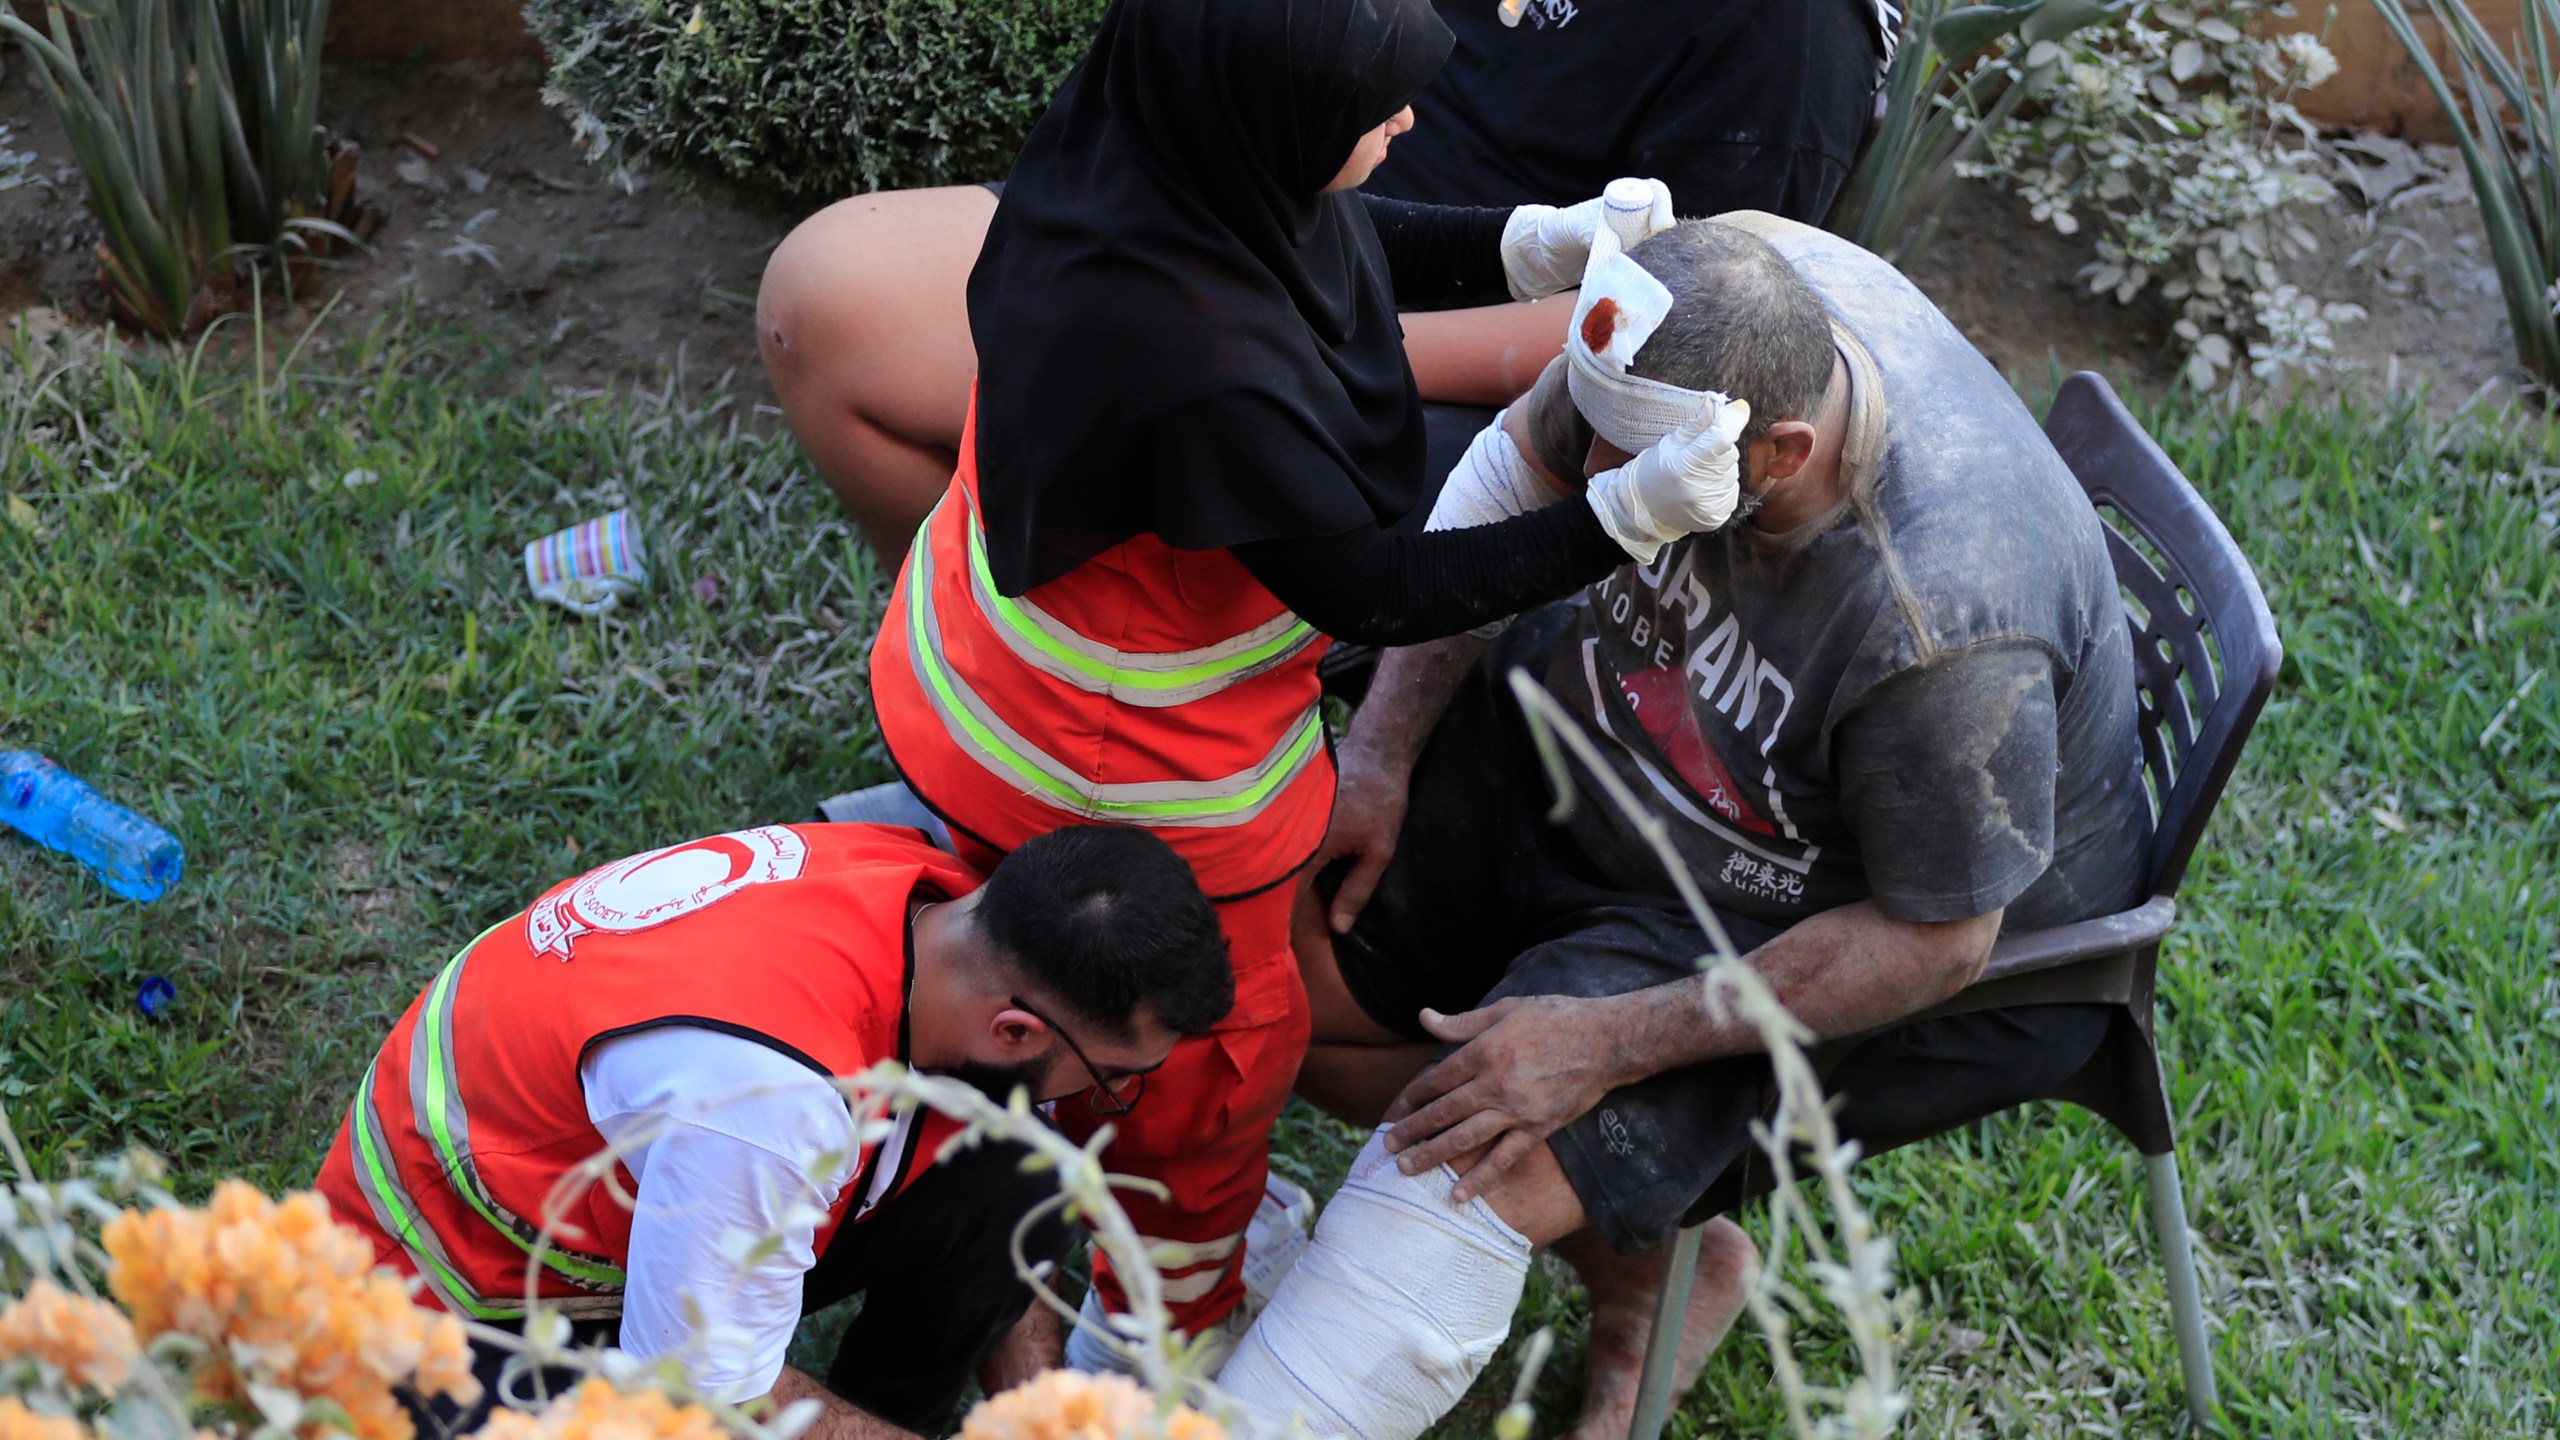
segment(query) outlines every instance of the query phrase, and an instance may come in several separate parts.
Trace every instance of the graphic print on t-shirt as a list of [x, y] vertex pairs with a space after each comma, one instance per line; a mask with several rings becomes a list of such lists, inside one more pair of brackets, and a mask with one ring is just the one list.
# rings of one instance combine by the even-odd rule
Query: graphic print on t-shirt
[[696, 840], [611, 862], [539, 901], [526, 915], [527, 939], [534, 954], [552, 954], [566, 964], [579, 937], [594, 931], [623, 934], [645, 930], [707, 907], [750, 885], [793, 879], [800, 874], [807, 857], [806, 841], [787, 827], [769, 826]]
[[1739, 786], [1704, 738], [1694, 711], [1685, 703], [1685, 670], [1666, 667], [1618, 677], [1619, 690], [1659, 755], [1702, 801], [1722, 816], [1758, 834], [1771, 836], [1775, 828], [1743, 799]]
[[1770, 755], [1795, 704], [1797, 685], [1749, 638], [1740, 615], [1718, 605], [1697, 571], [1696, 540], [1667, 547], [1652, 565], [1621, 569], [1587, 593], [1596, 636], [1583, 644], [1583, 667], [1593, 717], [1604, 737], [1618, 746], [1658, 797], [1677, 815], [1732, 847], [1715, 881], [1751, 897], [1790, 905], [1801, 903], [1821, 846], [1805, 839], [1788, 812]]

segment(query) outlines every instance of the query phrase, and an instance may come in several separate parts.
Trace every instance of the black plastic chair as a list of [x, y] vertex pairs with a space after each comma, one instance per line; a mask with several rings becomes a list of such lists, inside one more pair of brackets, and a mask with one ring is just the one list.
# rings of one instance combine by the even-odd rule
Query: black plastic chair
[[[2145, 1156], [2151, 1216], [2161, 1248], [2190, 1416], [2200, 1429], [2209, 1427], [2216, 1400], [2175, 1145], [2174, 1124], [2154, 1031], [2154, 993], [2160, 943], [2175, 919], [2174, 895], [2278, 672], [2282, 649], [2255, 573], [2218, 517], [2096, 373], [2082, 372], [2064, 382], [2046, 419], [2046, 432], [2108, 524], [2107, 543], [2126, 603], [2134, 649], [2141, 743], [2155, 814], [2148, 899], [2130, 911], [1999, 940], [1975, 984], [1915, 1019], [2038, 1003], [2107, 1003], [2120, 1011], [2094, 1058], [2044, 1098], [2078, 1104], [2114, 1124]], [[1674, 1248], [1643, 1372], [1630, 1440], [1656, 1440], [1669, 1411], [1671, 1373], [1699, 1245], [1695, 1228], [1682, 1231]], [[1916, 1134], [1866, 1138], [1870, 1154], [1930, 1137]], [[1854, 1038], [1822, 1047], [1815, 1064], [1845, 1056]]]

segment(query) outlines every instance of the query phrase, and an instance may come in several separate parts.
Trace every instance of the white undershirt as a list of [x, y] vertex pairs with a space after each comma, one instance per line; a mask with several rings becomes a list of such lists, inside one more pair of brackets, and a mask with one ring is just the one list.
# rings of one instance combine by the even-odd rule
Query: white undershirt
[[[626, 1353], [644, 1360], [680, 1353], [696, 1385], [711, 1397], [736, 1403], [770, 1393], [800, 1316], [803, 1278], [815, 1261], [815, 1232], [860, 1163], [845, 1100], [815, 1071], [764, 1044], [696, 1026], [668, 1026], [619, 1037], [594, 1048], [579, 1069], [589, 1117], [637, 1183], [619, 1342]], [[780, 1237], [778, 1248], [746, 1254], [758, 1237]]]

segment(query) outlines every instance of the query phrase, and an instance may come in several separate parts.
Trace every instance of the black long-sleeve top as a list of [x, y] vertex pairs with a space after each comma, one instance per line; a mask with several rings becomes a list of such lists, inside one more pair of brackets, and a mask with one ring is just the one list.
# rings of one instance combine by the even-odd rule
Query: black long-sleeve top
[[[1390, 534], [1375, 523], [1326, 537], [1265, 540], [1233, 547], [1233, 553], [1253, 576], [1309, 624], [1338, 640], [1400, 646], [1442, 638], [1553, 600], [1600, 579], [1629, 559], [1601, 527], [1590, 506], [1576, 499], [1493, 525], [1418, 534]], [[1365, 206], [1377, 227], [1399, 302], [1426, 303], [1464, 297], [1503, 298], [1509, 294], [1499, 244], [1509, 209], [1432, 206], [1363, 195]]]

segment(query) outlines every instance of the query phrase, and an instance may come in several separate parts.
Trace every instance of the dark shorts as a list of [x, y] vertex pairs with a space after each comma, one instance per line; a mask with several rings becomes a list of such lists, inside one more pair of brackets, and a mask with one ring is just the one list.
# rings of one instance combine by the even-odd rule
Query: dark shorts
[[[1510, 995], [1598, 996], [1627, 993], [1695, 974], [1710, 946], [1701, 928], [1665, 887], [1638, 891], [1604, 878], [1561, 829], [1544, 821], [1549, 787], [1507, 693], [1498, 701], [1485, 666], [1462, 689], [1419, 763], [1398, 851], [1353, 930], [1335, 944], [1341, 975], [1353, 998], [1380, 1024], [1421, 1041], [1420, 1008], [1455, 1014]], [[1664, 1073], [1616, 1091], [1548, 1141], [1585, 1209], [1612, 1247], [1629, 1252], [1659, 1243], [1677, 1227], [1733, 1210], [1755, 1190], [1754, 1164], [1766, 1166], [1749, 1130], [1776, 1102], [1766, 1060], [1740, 1056]], [[1828, 1075], [1842, 1137], [1878, 1144], [1962, 1124], [2043, 1095], [2078, 1069], [2102, 1041], [2114, 1011], [2099, 1004], [2018, 1007], [1906, 1024], [1866, 1039]], [[1745, 954], [1781, 932], [1764, 923], [1720, 914], [1733, 945]]]

